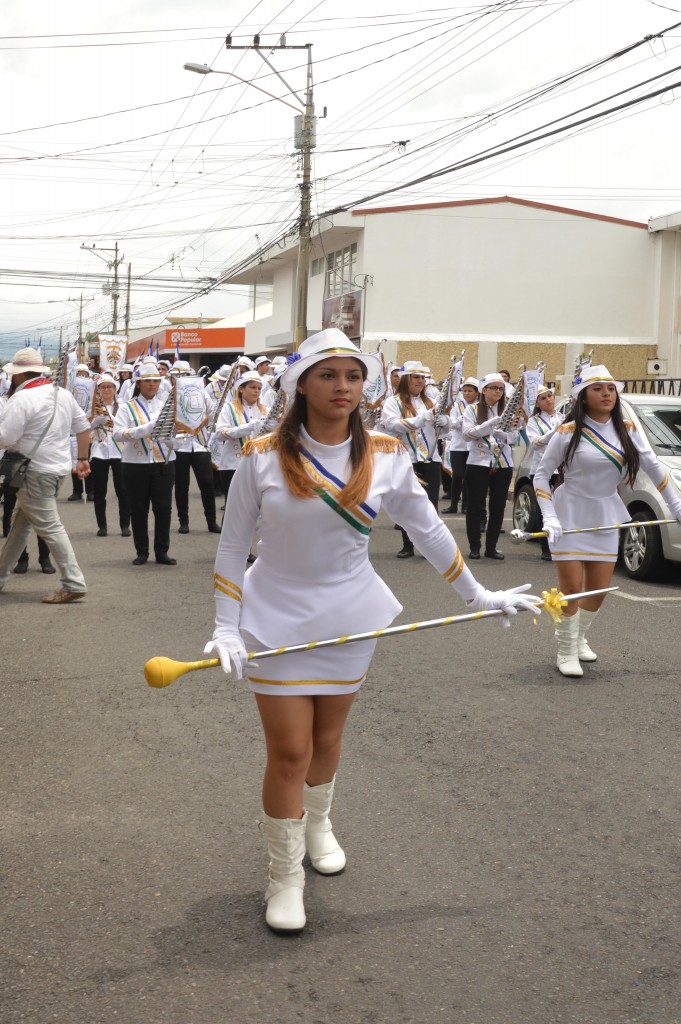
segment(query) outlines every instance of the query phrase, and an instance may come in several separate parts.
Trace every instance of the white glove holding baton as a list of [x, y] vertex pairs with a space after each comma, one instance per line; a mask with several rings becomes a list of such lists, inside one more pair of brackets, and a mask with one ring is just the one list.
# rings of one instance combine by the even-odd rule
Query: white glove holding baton
[[531, 611], [535, 615], [540, 614], [541, 599], [531, 594], [523, 596], [526, 591], [530, 589], [531, 584], [528, 583], [508, 590], [502, 590], [494, 592], [481, 588], [478, 596], [468, 603], [468, 607], [476, 611], [485, 611], [498, 609], [503, 612], [503, 616], [498, 620], [503, 627], [510, 626], [509, 617], [516, 615], [519, 610]]
[[204, 655], [213, 655], [218, 657], [224, 672], [233, 676], [238, 679], [242, 678], [244, 669], [248, 662], [247, 652], [240, 634], [225, 634], [212, 638], [204, 648]]
[[559, 541], [563, 534], [563, 529], [558, 519], [555, 517], [545, 515], [543, 518], [543, 529], [546, 533], [549, 544], [554, 544]]

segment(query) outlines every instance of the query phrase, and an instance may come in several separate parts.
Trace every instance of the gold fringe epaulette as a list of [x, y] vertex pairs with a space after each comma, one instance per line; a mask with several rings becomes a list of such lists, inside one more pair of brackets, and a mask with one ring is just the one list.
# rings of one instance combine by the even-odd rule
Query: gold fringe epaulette
[[399, 453], [407, 450], [405, 445], [400, 439], [384, 434], [372, 434], [369, 439], [371, 451], [393, 454]]
[[634, 432], [637, 430], [636, 424], [630, 420], [624, 420], [624, 425], [627, 431]]
[[257, 438], [250, 439], [245, 442], [242, 451], [242, 456], [249, 456], [255, 453], [265, 453], [271, 451], [278, 450], [278, 436], [274, 433], [270, 433]]
[[575, 429], [575, 423], [576, 422], [572, 421], [561, 425], [557, 428], [558, 433], [566, 434], [573, 433]]

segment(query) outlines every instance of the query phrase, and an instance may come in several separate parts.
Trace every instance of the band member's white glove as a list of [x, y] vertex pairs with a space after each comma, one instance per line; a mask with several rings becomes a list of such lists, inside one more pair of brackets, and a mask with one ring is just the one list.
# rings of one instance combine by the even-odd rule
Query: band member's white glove
[[277, 417], [268, 417], [263, 421], [261, 421], [263, 433], [268, 433], [272, 432], [277, 428], [279, 421]]
[[439, 429], [445, 429], [450, 426], [450, 420], [448, 416], [444, 414], [442, 414], [435, 417], [434, 422], [434, 426]]
[[149, 436], [155, 425], [156, 419], [153, 419], [146, 423], [125, 429], [124, 433], [125, 439], [138, 439]]
[[90, 424], [92, 428], [96, 428], [101, 426], [105, 424], [109, 419], [108, 415], [98, 415], [92, 418], [91, 424]]
[[247, 652], [240, 634], [223, 634], [208, 642], [204, 649], [204, 655], [216, 655], [220, 660], [223, 671], [227, 674], [231, 674], [238, 679], [242, 678], [244, 669], [247, 663]]
[[499, 443], [503, 445], [508, 444], [510, 440], [509, 434], [507, 432], [497, 428], [498, 429], [494, 429], [493, 434], [494, 439]]
[[505, 613], [499, 619], [501, 625], [505, 627], [510, 626], [509, 616], [516, 615], [519, 610], [531, 611], [535, 615], [540, 613], [540, 609], [535, 602], [541, 603], [541, 599], [531, 594], [524, 596], [525, 592], [530, 589], [531, 584], [528, 583], [512, 589], [493, 592], [482, 588], [476, 598], [467, 603], [469, 608], [476, 611], [484, 611], [498, 609]]
[[554, 517], [543, 515], [543, 529], [546, 533], [549, 544], [555, 544], [562, 537], [563, 529], [558, 519]]

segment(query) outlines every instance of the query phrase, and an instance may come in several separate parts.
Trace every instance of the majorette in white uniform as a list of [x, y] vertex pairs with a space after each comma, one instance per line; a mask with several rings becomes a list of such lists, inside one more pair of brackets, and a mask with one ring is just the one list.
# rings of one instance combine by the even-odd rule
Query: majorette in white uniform
[[[425, 462], [442, 462], [438, 450], [433, 408], [428, 408], [421, 395], [409, 396], [416, 415], [405, 417], [402, 401], [397, 395], [391, 395], [384, 400], [380, 421], [380, 425], [389, 435], [404, 440], [412, 463]], [[416, 361], [406, 361], [401, 371], [401, 376], [416, 374], [427, 376], [431, 373], [429, 368]], [[449, 433], [450, 423], [439, 428], [441, 434]]]
[[[581, 439], [564, 474], [563, 480], [551, 495], [549, 480], [562, 464], [575, 428], [575, 422], [564, 423], [556, 428], [534, 477], [535, 492], [546, 525], [557, 516], [563, 531], [627, 522], [630, 517], [617, 489], [624, 478], [625, 461], [616, 430], [611, 419], [606, 423], [597, 422], [585, 415]], [[549, 546], [554, 560], [598, 561], [615, 562], [618, 554], [619, 530], [592, 533], [563, 535]], [[675, 518], [681, 518], [681, 502], [665, 470], [631, 421], [625, 421], [628, 433], [640, 456], [640, 466], [660, 492]], [[604, 366], [592, 366], [577, 385], [577, 389], [604, 380], [612, 382], [612, 377]], [[617, 383], [618, 391], [623, 390], [623, 384]]]
[[[452, 535], [442, 522], [416, 479], [406, 447], [394, 437], [370, 432], [374, 469], [369, 494], [359, 507], [342, 508], [337, 499], [351, 472], [350, 439], [334, 446], [319, 444], [301, 427], [301, 452], [305, 469], [319, 490], [316, 498], [300, 499], [291, 495], [280, 467], [276, 432], [247, 443], [231, 486], [215, 567], [216, 626], [214, 640], [241, 632], [247, 648], [257, 650], [387, 627], [401, 610], [400, 604], [372, 567], [367, 553], [371, 527], [381, 508], [407, 529], [417, 545], [443, 577], [466, 601], [484, 602], [485, 592], [469, 571]], [[256, 692], [282, 695], [311, 694], [345, 694], [355, 692], [364, 681], [376, 641], [366, 641], [336, 648], [280, 656], [246, 668], [250, 688]], [[304, 346], [321, 347], [318, 359], [340, 353], [371, 361], [339, 332], [332, 329], [305, 341]], [[261, 517], [257, 562], [243, 574], [257, 517]], [[336, 348], [323, 339], [341, 336]], [[281, 379], [288, 392], [292, 389], [285, 376]]]
[[[244, 447], [249, 438], [256, 437], [262, 432], [261, 421], [267, 414], [267, 408], [260, 402], [250, 404], [244, 401], [227, 401], [223, 406], [216, 425], [216, 434], [223, 443], [219, 468], [223, 470], [235, 470], [241, 460]], [[257, 371], [247, 371], [236, 381], [235, 392], [243, 385], [251, 381], [262, 383], [262, 379]]]
[[[557, 411], [550, 415], [540, 412], [533, 414], [526, 423], [526, 432], [528, 445], [532, 450], [532, 458], [530, 470], [530, 475], [534, 477], [536, 473], [547, 446], [556, 428], [563, 422], [564, 416], [562, 412]], [[538, 394], [542, 393], [541, 387]]]

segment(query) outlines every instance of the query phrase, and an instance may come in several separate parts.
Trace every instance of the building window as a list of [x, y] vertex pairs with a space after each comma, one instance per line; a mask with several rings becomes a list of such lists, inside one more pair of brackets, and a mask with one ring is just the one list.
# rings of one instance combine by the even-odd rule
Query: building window
[[351, 291], [354, 287], [353, 283], [357, 270], [357, 243], [352, 244], [326, 256], [326, 264], [325, 297], [333, 297]]
[[324, 256], [313, 260], [311, 265], [310, 276], [313, 277], [317, 276], [323, 273], [325, 268], [325, 261]]

